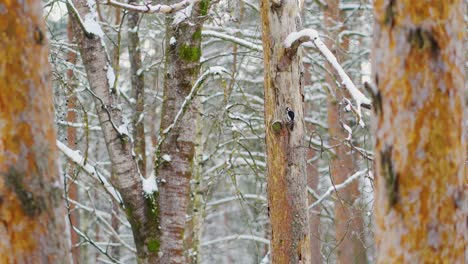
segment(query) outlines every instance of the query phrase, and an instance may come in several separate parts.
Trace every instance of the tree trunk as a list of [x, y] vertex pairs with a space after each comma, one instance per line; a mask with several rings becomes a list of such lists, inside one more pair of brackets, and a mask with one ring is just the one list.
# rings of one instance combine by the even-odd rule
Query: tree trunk
[[429, 2], [407, 1], [379, 1], [375, 2], [375, 15], [374, 46], [372, 58], [373, 66], [373, 79], [378, 90], [374, 96], [374, 106], [377, 122], [375, 130], [376, 141], [375, 152], [376, 191], [375, 202], [376, 236], [378, 263], [464, 263], [465, 232], [467, 232], [467, 201], [463, 194], [466, 189], [465, 144], [463, 123], [464, 117], [464, 25], [463, 16], [464, 4], [462, 0]]
[[[210, 3], [208, 0], [203, 0], [194, 5], [190, 17], [185, 21], [178, 23], [174, 21], [174, 16], [168, 16], [166, 20], [166, 54], [164, 88], [164, 98], [162, 107], [161, 136], [160, 148], [157, 154], [156, 175], [161, 179], [159, 202], [161, 225], [161, 236], [160, 263], [187, 263], [183, 243], [190, 189], [190, 182], [193, 172], [192, 166], [195, 152], [195, 135], [197, 115], [197, 103], [195, 98], [188, 105], [186, 112], [178, 122], [174, 124], [175, 119], [185, 99], [189, 94], [199, 75], [201, 51], [201, 31], [203, 23], [203, 17], [207, 14]], [[169, 133], [165, 133], [171, 125], [172, 129]], [[168, 1], [172, 4], [180, 1]]]
[[[80, 241], [79, 235], [74, 231], [73, 226], [80, 228], [80, 219], [79, 210], [76, 210], [76, 206], [72, 203], [70, 203], [70, 210], [71, 214], [70, 218], [71, 250], [74, 263], [80, 263], [80, 249], [78, 245]], [[76, 109], [77, 103], [77, 98], [74, 92], [76, 86], [76, 82], [73, 69], [67, 69], [67, 79], [69, 83], [70, 90], [68, 91], [67, 104], [67, 111], [66, 115], [68, 123], [76, 123], [77, 119]], [[77, 129], [72, 126], [67, 126], [67, 144], [71, 149], [75, 149], [77, 144]], [[79, 197], [77, 185], [72, 182], [74, 181], [69, 181], [68, 188], [68, 198], [73, 200], [79, 202]], [[72, 65], [76, 65], [76, 60], [77, 54], [73, 51], [69, 51], [67, 54], [67, 62]], [[67, 36], [69, 43], [74, 43], [74, 37], [71, 23], [67, 23]], [[73, 161], [69, 161], [67, 171], [68, 169], [68, 175], [73, 178], [77, 175], [75, 171], [75, 165]]]
[[[360, 235], [363, 231], [363, 224], [360, 211], [355, 208], [355, 200], [360, 197], [358, 181], [355, 181], [348, 186], [337, 193], [338, 200], [335, 203], [335, 229], [337, 260], [338, 263], [367, 263], [365, 249], [363, 245], [363, 239]], [[350, 150], [343, 141], [347, 138], [348, 134], [341, 126], [341, 122], [345, 122], [340, 115], [339, 103], [343, 97], [342, 93], [344, 90], [338, 88], [334, 77], [327, 73], [325, 79], [329, 88], [335, 96], [329, 95], [327, 101], [328, 127], [330, 145], [337, 146], [334, 149], [336, 155], [331, 159], [330, 166], [330, 174], [335, 185], [343, 182], [354, 172], [354, 162], [353, 155]], [[349, 45], [347, 39], [341, 44], [337, 38], [339, 33], [346, 29], [339, 25], [343, 24], [342, 13], [339, 7], [339, 0], [328, 0], [324, 12], [324, 23], [327, 30], [328, 37], [324, 42], [336, 56], [338, 60], [342, 61], [344, 57], [343, 51], [347, 50]], [[329, 73], [334, 72], [333, 67], [327, 62], [325, 67]]]
[[53, 122], [54, 118], [52, 94], [48, 58], [48, 46], [42, 14], [42, 1], [26, 1], [3, 1], [0, 5], [0, 70], [1, 89], [0, 96], [0, 242], [0, 260], [5, 263], [70, 263], [69, 246], [63, 233], [68, 231], [65, 227], [65, 211], [62, 202], [62, 182], [57, 165], [57, 156], [55, 144], [56, 136]]
[[[138, 263], [156, 263], [158, 259], [159, 242], [158, 211], [155, 202], [157, 198], [157, 192], [150, 196], [144, 196], [141, 179], [135, 160], [133, 159], [131, 142], [122, 128], [126, 125], [122, 121], [122, 111], [119, 105], [117, 91], [113, 89], [110, 75], [112, 70], [109, 58], [106, 53], [103, 40], [95, 27], [93, 32], [85, 32], [78, 21], [75, 12], [69, 8], [70, 15], [82, 58], [86, 71], [91, 90], [93, 94], [96, 109], [110, 158], [113, 176], [112, 181], [121, 194], [128, 219], [131, 225], [137, 252]], [[72, 0], [74, 5], [78, 11], [81, 18], [92, 19], [96, 22], [96, 14], [92, 7], [87, 4], [91, 1], [79, 0]]]
[[[127, 25], [128, 27], [128, 50], [131, 67], [130, 68], [130, 73], [133, 93], [136, 103], [135, 108], [135, 112], [133, 116], [133, 129], [134, 147], [138, 162], [139, 169], [142, 175], [146, 176], [146, 147], [145, 140], [144, 117], [145, 112], [144, 87], [144, 77], [142, 69], [142, 62], [140, 44], [140, 40], [138, 34], [138, 30], [139, 14], [134, 12], [129, 12]], [[137, 2], [134, 0], [127, 1], [131, 4]]]
[[[291, 54], [286, 52], [283, 44], [286, 37], [292, 32], [297, 31], [301, 28], [299, 7], [297, 1], [280, 1], [279, 5], [274, 3], [275, 1], [262, 0], [261, 5], [264, 64], [265, 119], [266, 135], [268, 188], [269, 213], [272, 231], [271, 249], [272, 263], [310, 263], [310, 248], [309, 227], [307, 205], [307, 186], [304, 136], [303, 85], [301, 78], [302, 72], [301, 55], [297, 53]], [[288, 121], [287, 108], [291, 109], [295, 114], [294, 122]]]

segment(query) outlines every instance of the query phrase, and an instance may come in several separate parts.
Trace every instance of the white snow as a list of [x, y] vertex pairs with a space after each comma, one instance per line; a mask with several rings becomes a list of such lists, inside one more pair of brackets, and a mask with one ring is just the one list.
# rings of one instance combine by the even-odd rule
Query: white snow
[[145, 195], [151, 195], [155, 192], [158, 192], [157, 182], [156, 181], [156, 177], [153, 175], [152, 175], [146, 179], [144, 178], [140, 179], [142, 180], [142, 187]]
[[100, 37], [101, 39], [104, 35], [104, 33], [102, 30], [100, 26], [96, 20], [96, 16], [91, 13], [89, 13], [85, 15], [85, 20], [84, 18], [83, 24], [87, 32], [91, 33]]
[[172, 46], [176, 44], [176, 40], [175, 37], [172, 36], [170, 39], [170, 45]]
[[118, 127], [118, 130], [119, 134], [124, 135], [130, 137], [130, 134], [128, 130], [127, 125], [126, 123], [122, 124]]
[[185, 8], [176, 12], [175, 16], [174, 14], [174, 19], [172, 23], [172, 25], [177, 25], [184, 21], [189, 17], [191, 16], [192, 11], [193, 3], [192, 3]]
[[344, 123], [342, 123], [343, 128], [348, 132], [348, 138], [347, 136], [346, 140], [351, 140], [352, 136], [352, 130], [349, 126]]
[[109, 86], [110, 90], [111, 89], [115, 86], [114, 85], [116, 78], [115, 73], [113, 67], [109, 64], [107, 64], [107, 70], [106, 74]]
[[220, 66], [213, 66], [208, 69], [209, 73], [217, 75], [221, 75], [224, 71], [226, 74], [227, 70], [224, 67]]
[[139, 76], [146, 70], [143, 68], [139, 68], [141, 69], [138, 69], [136, 73], [137, 75], [138, 76]]
[[79, 151], [75, 151], [71, 149], [67, 146], [61, 142], [57, 140], [56, 144], [59, 150], [66, 156], [75, 163], [79, 165], [84, 171], [92, 177], [99, 181], [102, 185], [107, 193], [111, 195], [117, 202], [122, 203], [122, 199], [119, 192], [108, 182], [107, 178], [110, 178], [110, 173], [106, 171], [102, 170], [97, 170], [93, 164], [89, 159], [85, 162], [85, 158], [80, 155]]
[[293, 43], [301, 38], [307, 37], [309, 41], [312, 41], [326, 59], [333, 67], [337, 72], [341, 79], [344, 86], [350, 93], [352, 97], [356, 103], [356, 112], [359, 118], [359, 124], [364, 128], [364, 123], [362, 119], [361, 110], [361, 104], [371, 104], [371, 101], [363, 93], [359, 91], [346, 73], [338, 62], [336, 58], [333, 54], [320, 39], [317, 31], [312, 29], [305, 29], [298, 32], [293, 32], [287, 36], [284, 42], [285, 47], [289, 49]]
[[166, 154], [165, 153], [162, 157], [163, 160], [167, 162], [170, 162], [172, 160], [170, 155]]
[[291, 47], [292, 43], [293, 43], [300, 38], [304, 37], [308, 37], [312, 41], [319, 38], [318, 32], [316, 30], [310, 29], [305, 29], [298, 32], [293, 32], [289, 34], [286, 38], [284, 42], [285, 48], [287, 48]]
[[202, 32], [202, 36], [208, 36], [215, 37], [221, 39], [230, 41], [247, 48], [257, 51], [261, 51], [263, 50], [262, 46], [245, 40], [240, 38], [235, 37], [224, 33], [211, 30], [203, 30]]

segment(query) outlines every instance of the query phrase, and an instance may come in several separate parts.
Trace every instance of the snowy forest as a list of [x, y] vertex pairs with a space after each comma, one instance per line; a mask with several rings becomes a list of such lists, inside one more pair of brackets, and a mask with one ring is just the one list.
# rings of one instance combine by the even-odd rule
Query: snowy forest
[[468, 264], [468, 194], [466, 102], [468, 98], [466, 75], [468, 67], [466, 33], [468, 26], [468, 1], [464, 0], [152, 0], [0, 0], [0, 264], [51, 263], [194, 264], [423, 263]]

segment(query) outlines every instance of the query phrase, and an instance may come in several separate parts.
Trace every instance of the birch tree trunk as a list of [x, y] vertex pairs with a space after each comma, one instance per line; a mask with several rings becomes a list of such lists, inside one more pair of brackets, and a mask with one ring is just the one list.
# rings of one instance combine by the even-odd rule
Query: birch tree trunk
[[[184, 254], [184, 234], [187, 210], [189, 202], [190, 182], [193, 172], [192, 166], [195, 153], [197, 103], [195, 98], [188, 105], [185, 113], [180, 120], [174, 124], [176, 117], [199, 75], [201, 51], [201, 29], [210, 4], [210, 0], [203, 0], [193, 5], [190, 15], [186, 20], [179, 23], [174, 20], [174, 16], [167, 16], [166, 21], [166, 54], [164, 88], [164, 96], [162, 110], [160, 150], [157, 154], [156, 175], [161, 179], [159, 200], [161, 225], [161, 263], [188, 263], [189, 261]], [[170, 132], [166, 133], [169, 126], [173, 126]], [[180, 1], [167, 1], [172, 4]]]
[[[272, 231], [271, 247], [272, 263], [310, 263], [310, 248], [309, 227], [307, 207], [307, 189], [306, 166], [304, 140], [304, 128], [302, 68], [300, 53], [288, 53], [284, 47], [284, 40], [292, 32], [298, 31], [301, 27], [300, 16], [300, 9], [297, 1], [277, 1], [261, 0], [262, 31], [264, 62], [265, 123], [266, 135], [268, 188], [269, 213]], [[286, 110], [288, 106], [295, 114], [295, 120], [293, 124], [288, 121]]]
[[[158, 212], [156, 204], [157, 194], [147, 197], [143, 195], [141, 178], [138, 172], [137, 164], [132, 155], [132, 146], [128, 137], [121, 128], [126, 125], [122, 123], [122, 111], [120, 107], [117, 92], [112, 86], [110, 75], [112, 70], [109, 58], [105, 50], [103, 39], [95, 32], [85, 32], [73, 10], [69, 9], [70, 16], [80, 49], [81, 56], [85, 67], [91, 91], [94, 97], [94, 101], [111, 162], [112, 172], [112, 181], [121, 194], [127, 217], [131, 225], [134, 239], [136, 246], [138, 263], [157, 263], [160, 241], [160, 237]], [[78, 0], [72, 0], [73, 4], [78, 11], [81, 18], [97, 20], [94, 8], [88, 4], [92, 1]]]
[[62, 184], [57, 165], [57, 156], [55, 144], [56, 136], [53, 121], [54, 120], [52, 94], [48, 58], [48, 46], [42, 14], [42, 1], [26, 0], [28, 1], [3, 1], [0, 5], [0, 73], [1, 86], [0, 103], [0, 260], [5, 263], [70, 263], [69, 245], [63, 232], [68, 232], [65, 227], [65, 209], [62, 203]]
[[377, 0], [375, 4], [375, 23], [373, 56], [373, 80], [378, 89], [374, 95], [374, 105], [377, 122], [375, 130], [376, 141], [375, 152], [376, 190], [375, 202], [376, 238], [378, 263], [464, 263], [464, 248], [467, 244], [463, 234], [467, 232], [467, 201], [465, 195], [467, 178], [465, 164], [466, 158], [463, 122], [464, 118], [464, 40], [463, 1], [387, 1]]

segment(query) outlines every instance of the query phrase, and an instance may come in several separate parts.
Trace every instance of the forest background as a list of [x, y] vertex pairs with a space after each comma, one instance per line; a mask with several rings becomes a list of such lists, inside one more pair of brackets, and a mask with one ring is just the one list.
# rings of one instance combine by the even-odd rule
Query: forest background
[[[463, 35], [467, 28], [468, 10], [464, 1], [404, 5], [395, 1], [249, 1], [168, 1], [162, 2], [70, 0], [28, 1], [30, 9], [0, 1], [0, 26], [13, 24], [12, 14], [32, 17], [17, 24], [32, 32], [31, 39], [18, 37], [9, 43], [2, 34], [0, 45], [5, 51], [0, 58], [15, 59], [5, 48], [20, 45], [32, 50], [26, 57], [35, 63], [41, 77], [48, 74], [44, 56], [48, 56], [51, 83], [39, 81], [44, 87], [37, 95], [42, 104], [26, 110], [38, 115], [54, 106], [55, 118], [46, 115], [32, 119], [47, 127], [56, 126], [56, 140], [52, 131], [30, 128], [32, 134], [50, 134], [43, 140], [59, 148], [57, 157], [54, 148], [33, 149], [35, 159], [47, 156], [50, 177], [27, 181], [25, 189], [19, 179], [33, 177], [35, 170], [47, 170], [35, 162], [12, 166], [0, 165], [0, 192], [9, 194], [0, 199], [0, 218], [6, 225], [21, 226], [18, 219], [48, 216], [41, 221], [55, 231], [45, 235], [44, 247], [29, 246], [27, 227], [15, 237], [7, 227], [0, 231], [14, 241], [23, 235], [21, 246], [6, 243], [0, 252], [26, 261], [25, 252], [42, 248], [41, 256], [76, 263], [366, 263], [419, 260], [461, 263], [467, 259], [468, 216], [464, 104], [466, 96], [466, 43]], [[0, 110], [4, 113], [16, 113], [13, 100], [19, 94], [2, 92]], [[16, 165], [21, 158], [8, 159], [8, 136], [2, 136], [2, 159]], [[25, 213], [4, 213], [14, 209], [16, 200]], [[23, 45], [31, 40], [42, 47]], [[56, 169], [53, 164], [56, 157], [60, 159]], [[54, 97], [42, 96], [52, 90]]]

